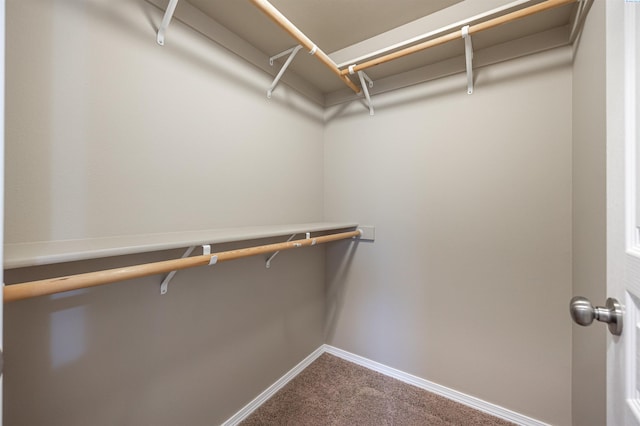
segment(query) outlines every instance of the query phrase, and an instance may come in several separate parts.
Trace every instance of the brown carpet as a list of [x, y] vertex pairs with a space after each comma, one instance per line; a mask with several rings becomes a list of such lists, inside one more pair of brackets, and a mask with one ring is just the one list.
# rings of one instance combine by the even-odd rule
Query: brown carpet
[[241, 425], [303, 425], [307, 426], [320, 425], [447, 425], [512, 425], [512, 423], [502, 420], [418, 388], [331, 355], [325, 353], [315, 361], [247, 418]]

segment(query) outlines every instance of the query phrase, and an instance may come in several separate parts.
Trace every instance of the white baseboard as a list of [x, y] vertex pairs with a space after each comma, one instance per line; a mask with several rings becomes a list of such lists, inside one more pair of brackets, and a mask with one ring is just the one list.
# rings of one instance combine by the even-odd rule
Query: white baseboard
[[549, 426], [548, 424], [523, 415], [493, 404], [426, 380], [368, 359], [329, 345], [323, 345], [323, 351], [330, 354], [407, 383], [475, 409], [522, 426]]
[[321, 346], [304, 359], [268, 388], [221, 425], [222, 426], [235, 426], [245, 419], [278, 391], [294, 378], [308, 366], [325, 352], [324, 346]]
[[222, 424], [222, 426], [235, 426], [245, 419], [279, 390], [295, 377], [309, 365], [324, 353], [327, 353], [420, 388], [475, 409], [522, 426], [549, 426], [548, 424], [496, 405], [440, 385], [379, 363], [332, 346], [326, 344], [321, 346], [292, 369], [233, 416]]

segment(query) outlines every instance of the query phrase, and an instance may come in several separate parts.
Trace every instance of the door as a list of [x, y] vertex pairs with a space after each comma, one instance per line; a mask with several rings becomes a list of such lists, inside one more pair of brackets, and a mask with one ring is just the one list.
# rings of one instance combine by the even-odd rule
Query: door
[[[0, 0], [0, 241], [4, 241], [3, 233], [4, 215], [4, 121], [4, 103], [5, 95], [4, 91], [5, 85], [5, 0]], [[2, 375], [3, 362], [2, 351], [4, 350], [3, 343], [3, 292], [0, 290], [0, 426], [2, 426], [2, 394], [3, 382]], [[4, 267], [3, 266], [3, 244], [0, 244], [0, 279], [0, 283], [4, 283], [3, 276]]]
[[607, 295], [620, 301], [624, 311], [623, 317], [624, 323], [621, 337], [608, 334], [607, 349], [607, 424], [611, 426], [640, 426], [640, 321], [640, 133], [637, 125], [640, 109], [640, 40], [640, 2], [628, 0], [607, 0], [606, 9], [607, 89]]
[[[4, 241], [3, 235], [4, 213], [4, 120], [4, 102], [5, 96], [4, 92], [5, 82], [5, 0], [0, 0], [0, 241]], [[3, 361], [2, 357], [3, 343], [3, 294], [0, 290], [0, 426], [2, 426], [2, 396], [3, 380], [1, 375]], [[0, 244], [0, 279], [0, 283], [4, 283], [3, 276], [3, 244]]]

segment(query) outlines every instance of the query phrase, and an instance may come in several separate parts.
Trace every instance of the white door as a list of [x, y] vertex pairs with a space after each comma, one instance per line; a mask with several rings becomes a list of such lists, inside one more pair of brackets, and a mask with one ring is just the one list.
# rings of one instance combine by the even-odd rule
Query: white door
[[[5, 85], [5, 0], [0, 0], [0, 242], [4, 241], [3, 233], [4, 213], [4, 120], [4, 103], [5, 95], [4, 91]], [[3, 345], [3, 292], [0, 290], [0, 351], [4, 350]], [[3, 276], [3, 244], [0, 244], [0, 283], [4, 283]], [[3, 383], [2, 376], [0, 375], [0, 426], [2, 426], [2, 393]], [[2, 373], [2, 356], [0, 352], [0, 374]]]
[[[0, 241], [4, 242], [3, 234], [4, 212], [4, 118], [4, 102], [5, 96], [4, 92], [5, 82], [5, 0], [0, 0]], [[0, 290], [0, 351], [3, 351], [3, 292]], [[3, 276], [3, 244], [0, 244], [0, 283], [4, 283]], [[0, 376], [0, 426], [2, 426], [2, 393], [3, 383], [2, 376]], [[2, 372], [2, 356], [0, 352], [0, 375]]]
[[623, 317], [624, 325], [621, 337], [608, 334], [607, 349], [607, 425], [612, 426], [640, 426], [640, 310], [640, 126], [637, 126], [640, 110], [640, 18], [640, 2], [629, 0], [607, 0], [606, 8], [607, 83], [607, 295], [620, 301], [624, 311]]

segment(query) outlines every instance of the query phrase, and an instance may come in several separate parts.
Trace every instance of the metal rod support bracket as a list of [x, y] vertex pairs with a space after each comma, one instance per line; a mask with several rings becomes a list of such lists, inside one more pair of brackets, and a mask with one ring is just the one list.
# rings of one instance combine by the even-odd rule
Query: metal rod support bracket
[[465, 45], [466, 72], [467, 76], [467, 93], [472, 94], [474, 89], [473, 74], [473, 55], [474, 55], [471, 35], [469, 33], [469, 25], [465, 25], [461, 30]]
[[586, 16], [588, 13], [594, 1], [595, 0], [578, 0], [578, 9], [571, 24], [570, 38], [569, 36], [570, 43], [574, 43], [577, 38], [582, 30]]
[[279, 81], [295, 57], [298, 52], [304, 46], [300, 45], [296, 46], [278, 54], [271, 57], [269, 60], [270, 65], [273, 65], [274, 60], [283, 56], [289, 54], [289, 56], [285, 62], [276, 76], [271, 86], [267, 91], [267, 97], [271, 98], [273, 91], [279, 82]]
[[369, 108], [369, 112], [372, 117], [374, 115], [374, 111], [372, 103], [368, 89], [373, 87], [373, 82], [371, 78], [363, 71], [357, 71], [361, 86]]
[[[167, 293], [169, 284], [174, 277], [177, 272], [176, 270], [169, 272], [166, 277], [162, 280], [160, 291], [161, 295], [163, 295]], [[181, 257], [181, 258], [185, 258], [190, 256], [190, 254], [194, 251], [195, 247], [196, 246], [190, 246], [185, 252]]]
[[277, 54], [270, 57], [269, 60], [269, 65], [272, 66], [274, 65], [275, 61], [276, 60], [284, 56], [291, 54], [299, 45], [290, 48]]
[[[211, 255], [211, 245], [202, 245], [203, 253], [203, 255]], [[218, 259], [218, 256], [216, 255], [212, 255], [214, 256], [211, 256], [209, 261], [208, 266], [211, 266], [217, 263]]]
[[[276, 251], [267, 258], [265, 266], [267, 267], [265, 268], [270, 268], [271, 264], [271, 262], [280, 252], [281, 251]], [[288, 242], [292, 241], [297, 234], [294, 234], [290, 236], [287, 241]]]
[[160, 45], [164, 45], [165, 35], [168, 27], [174, 14], [178, 1], [179, 0], [170, 0], [166, 10], [160, 26], [157, 33], [157, 43]]

